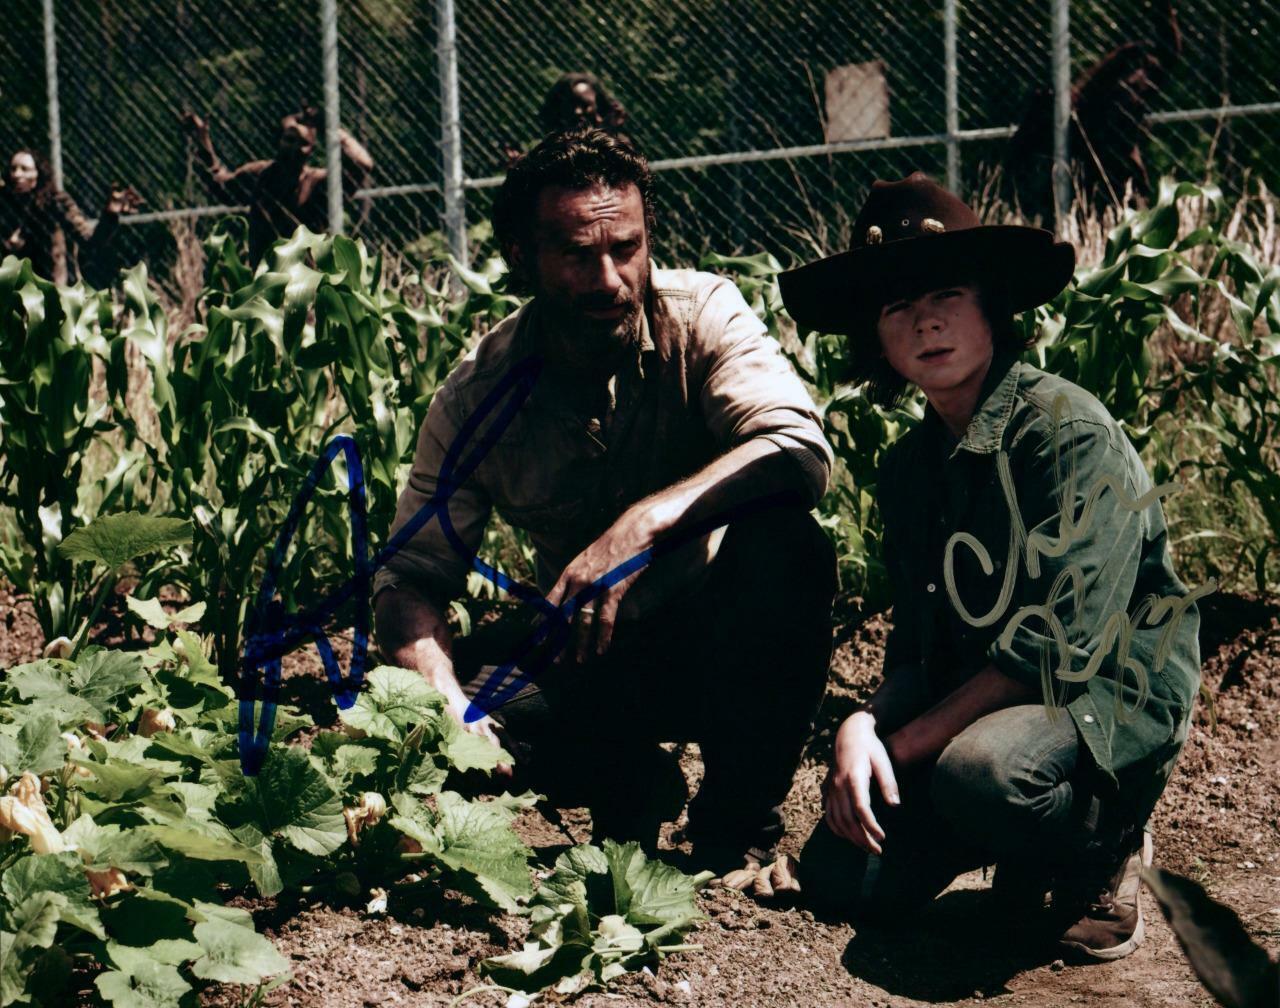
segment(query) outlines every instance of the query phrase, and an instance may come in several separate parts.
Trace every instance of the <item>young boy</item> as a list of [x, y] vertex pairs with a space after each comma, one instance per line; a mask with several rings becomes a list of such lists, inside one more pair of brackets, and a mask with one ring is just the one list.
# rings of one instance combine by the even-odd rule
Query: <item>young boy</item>
[[1090, 392], [1021, 362], [1013, 316], [1053, 298], [1071, 279], [1075, 250], [1038, 228], [984, 226], [959, 199], [918, 173], [897, 183], [876, 182], [855, 224], [853, 249], [781, 275], [782, 298], [798, 325], [847, 335], [852, 372], [876, 402], [889, 405], [915, 384], [929, 400], [925, 420], [884, 455], [877, 489], [894, 607], [881, 687], [839, 729], [825, 792], [825, 814], [800, 857], [800, 881], [808, 900], [860, 918], [908, 920], [961, 872], [998, 861], [994, 887], [1008, 913], [1040, 914], [1052, 888], [1052, 912], [1043, 918], [1066, 953], [1088, 960], [1120, 959], [1142, 943], [1143, 925], [1137, 896], [1146, 822], [1185, 740], [1199, 678], [1196, 599], [1174, 573], [1159, 499], [1177, 488], [1153, 485], [1121, 427]]

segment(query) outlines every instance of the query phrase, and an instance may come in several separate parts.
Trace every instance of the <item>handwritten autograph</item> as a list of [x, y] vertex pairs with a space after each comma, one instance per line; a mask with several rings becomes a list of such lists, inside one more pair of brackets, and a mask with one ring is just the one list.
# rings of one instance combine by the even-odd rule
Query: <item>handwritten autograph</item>
[[[534, 356], [512, 367], [461, 427], [442, 464], [435, 493], [372, 559], [368, 557], [367, 514], [363, 469], [358, 448], [350, 436], [336, 436], [305, 478], [280, 531], [247, 623], [238, 692], [240, 762], [245, 776], [255, 776], [263, 765], [274, 725], [281, 681], [281, 657], [312, 640], [317, 646], [338, 708], [353, 706], [367, 666], [370, 617], [369, 587], [372, 577], [430, 521], [436, 519], [451, 546], [490, 582], [538, 611], [543, 618], [516, 648], [513, 657], [489, 676], [469, 706], [464, 719], [470, 723], [495, 710], [541, 674], [567, 645], [573, 618], [581, 608], [660, 557], [716, 529], [763, 510], [797, 501], [797, 494], [787, 491], [763, 496], [684, 527], [622, 563], [558, 606], [552, 604], [534, 587], [522, 584], [480, 559], [459, 537], [449, 515], [448, 502], [493, 448], [534, 389], [544, 363]], [[302, 516], [322, 477], [341, 450], [347, 462], [349, 506], [352, 524], [356, 572], [311, 611], [287, 614], [275, 596], [284, 558]], [[353, 598], [357, 607], [349, 675], [343, 676], [324, 628], [337, 611]], [[481, 426], [496, 412], [492, 424], [477, 438]], [[253, 720], [258, 699], [261, 703], [256, 730]]]
[[[1152, 657], [1151, 674], [1158, 673], [1166, 663], [1175, 636], [1189, 607], [1218, 587], [1214, 579], [1184, 595], [1146, 596], [1129, 612], [1122, 610], [1109, 615], [1102, 627], [1097, 647], [1080, 670], [1073, 669], [1073, 655], [1066, 628], [1056, 609], [1067, 602], [1078, 619], [1085, 595], [1085, 574], [1078, 563], [1063, 568], [1051, 584], [1044, 603], [1021, 606], [1008, 620], [998, 639], [1000, 648], [1009, 648], [1018, 630], [1029, 620], [1040, 619], [1047, 628], [1058, 657], [1057, 667], [1050, 669], [1050, 651], [1047, 641], [1041, 655], [1043, 699], [1050, 718], [1056, 717], [1068, 683], [1085, 683], [1095, 675], [1114, 647], [1118, 672], [1114, 714], [1122, 724], [1137, 716], [1150, 694], [1149, 672], [1129, 654], [1134, 633], [1140, 625], [1156, 626], [1169, 616]], [[1119, 479], [1110, 474], [1101, 475], [1087, 492], [1078, 519], [1075, 514], [1077, 476], [1074, 452], [1068, 454], [1067, 478], [1060, 490], [1057, 539], [1036, 530], [1028, 534], [1020, 511], [1008, 455], [1001, 450], [996, 457], [997, 472], [1010, 519], [1010, 530], [1001, 591], [990, 611], [977, 616], [969, 611], [960, 597], [954, 570], [956, 549], [962, 545], [970, 549], [987, 577], [994, 572], [991, 556], [977, 537], [965, 532], [954, 532], [945, 546], [943, 576], [948, 596], [958, 615], [969, 625], [980, 628], [993, 625], [1005, 615], [1012, 599], [1020, 558], [1029, 578], [1040, 578], [1042, 558], [1064, 557], [1072, 545], [1088, 535], [1096, 518], [1099, 499], [1109, 489], [1119, 509], [1136, 514], [1160, 499], [1184, 489], [1179, 482], [1165, 482], [1132, 499]], [[1063, 419], [1069, 406], [1066, 396], [1060, 394], [1053, 403], [1055, 473], [1061, 473]], [[1125, 705], [1121, 689], [1127, 673], [1132, 673], [1138, 696], [1132, 708]], [[1056, 692], [1053, 678], [1064, 684]]]

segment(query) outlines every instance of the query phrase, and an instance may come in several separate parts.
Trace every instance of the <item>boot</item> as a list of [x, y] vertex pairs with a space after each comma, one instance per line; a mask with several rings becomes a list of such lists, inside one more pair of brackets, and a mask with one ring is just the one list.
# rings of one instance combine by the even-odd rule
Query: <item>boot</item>
[[1137, 843], [1129, 845], [1122, 859], [1099, 879], [1099, 872], [1083, 870], [1053, 889], [1054, 910], [1066, 921], [1076, 918], [1061, 934], [1058, 943], [1064, 954], [1077, 961], [1090, 962], [1112, 961], [1129, 955], [1139, 947], [1144, 939], [1144, 926], [1139, 898], [1140, 886], [1139, 869], [1152, 863], [1153, 849], [1150, 834], [1141, 832]]

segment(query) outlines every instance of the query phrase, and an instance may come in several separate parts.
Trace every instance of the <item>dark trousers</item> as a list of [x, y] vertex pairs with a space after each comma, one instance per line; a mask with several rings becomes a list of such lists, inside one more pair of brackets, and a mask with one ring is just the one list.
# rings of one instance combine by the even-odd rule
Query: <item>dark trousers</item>
[[[569, 660], [549, 667], [528, 687], [494, 713], [514, 748], [524, 783], [561, 805], [586, 805], [592, 812], [595, 835], [639, 840], [652, 848], [660, 822], [677, 817], [688, 791], [674, 757], [660, 748], [660, 742], [698, 742], [704, 765], [703, 781], [689, 808], [689, 836], [697, 849], [771, 850], [784, 831], [781, 809], [824, 691], [831, 648], [830, 609], [836, 586], [834, 552], [825, 534], [805, 510], [779, 507], [736, 521], [727, 531], [702, 587], [632, 625], [619, 625], [608, 653], [580, 665]], [[481, 667], [510, 661], [512, 644], [533, 624], [523, 611], [490, 630], [455, 642], [455, 667], [465, 692], [474, 698], [482, 684]]]
[[894, 809], [886, 805], [873, 785], [873, 811], [886, 834], [881, 856], [871, 855], [834, 833], [820, 820], [801, 855], [801, 883], [808, 899], [825, 910], [867, 919], [906, 921], [961, 873], [996, 862], [1011, 862], [1046, 879], [1065, 872], [1112, 864], [1145, 821], [1148, 808], [1137, 821], [1122, 818], [1131, 805], [1107, 796], [1072, 719], [1064, 710], [1051, 720], [1042, 704], [1012, 706], [986, 715], [959, 733], [933, 762], [909, 769], [899, 780], [902, 804]]

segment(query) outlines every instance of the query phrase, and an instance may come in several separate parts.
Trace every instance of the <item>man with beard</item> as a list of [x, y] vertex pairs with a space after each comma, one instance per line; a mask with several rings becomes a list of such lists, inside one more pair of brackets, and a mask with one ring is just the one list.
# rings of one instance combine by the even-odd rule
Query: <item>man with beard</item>
[[[516, 285], [534, 297], [482, 339], [436, 392], [421, 430], [411, 475], [399, 501], [393, 537], [425, 506], [447, 500], [447, 514], [422, 526], [374, 578], [378, 647], [389, 662], [420, 671], [467, 729], [511, 746], [523, 781], [561, 805], [588, 805], [596, 839], [636, 840], [652, 852], [661, 823], [678, 815], [686, 795], [685, 779], [663, 742], [699, 742], [705, 772], [687, 823], [695, 864], [746, 881], [770, 857], [784, 829], [780, 810], [824, 688], [830, 651], [830, 606], [835, 587], [834, 552], [808, 511], [824, 492], [832, 461], [814, 405], [784, 356], [731, 282], [708, 274], [650, 265], [651, 179], [646, 163], [630, 146], [598, 130], [551, 135], [511, 167], [494, 205], [494, 227]], [[494, 508], [509, 524], [526, 532], [536, 552], [537, 587], [513, 591], [530, 605], [475, 634], [454, 640], [442, 614], [462, 590]], [[497, 710], [491, 667], [515, 660], [525, 680]], [[503, 380], [518, 373], [537, 376], [512, 416], [493, 422], [504, 403]], [[539, 624], [557, 623], [553, 606], [570, 619], [566, 634], [532, 650], [515, 647]], [[493, 715], [465, 721], [472, 700]], [[634, 558], [653, 560], [637, 570], [617, 568]]]
[[[190, 111], [182, 119], [196, 141], [197, 161], [212, 197], [228, 204], [249, 204], [249, 254], [251, 263], [256, 263], [275, 240], [292, 234], [300, 224], [319, 234], [327, 230], [329, 224], [327, 202], [327, 170], [307, 164], [315, 146], [319, 113], [313, 106], [283, 118], [275, 160], [253, 160], [233, 170], [225, 167], [214, 152], [207, 121]], [[337, 130], [342, 150], [344, 195], [348, 200], [366, 183], [374, 162], [366, 149], [344, 129]]]

